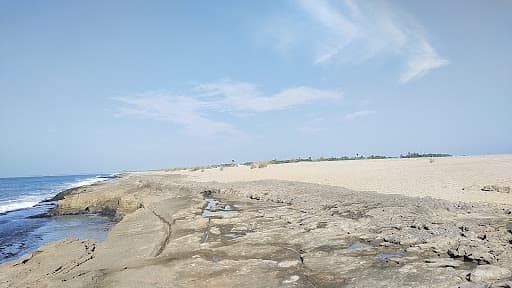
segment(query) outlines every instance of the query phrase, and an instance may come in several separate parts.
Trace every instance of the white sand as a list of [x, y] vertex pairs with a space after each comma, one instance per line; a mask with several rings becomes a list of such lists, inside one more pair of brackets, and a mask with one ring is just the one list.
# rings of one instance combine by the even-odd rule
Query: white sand
[[188, 175], [191, 180], [203, 182], [214, 181], [227, 183], [237, 181], [248, 181], [266, 179], [273, 179], [297, 181], [338, 186], [360, 191], [375, 191], [380, 193], [397, 194], [422, 197], [426, 196], [453, 201], [478, 202], [488, 202], [512, 204], [512, 193], [484, 192], [479, 189], [485, 185], [499, 185], [512, 186], [512, 155], [505, 155], [467, 156], [440, 158], [435, 158], [431, 164], [428, 158], [404, 159], [363, 160], [321, 162], [306, 162], [272, 165], [265, 168], [250, 169], [246, 166], [224, 168], [222, 171], [218, 168], [201, 171], [177, 171], [172, 173]]

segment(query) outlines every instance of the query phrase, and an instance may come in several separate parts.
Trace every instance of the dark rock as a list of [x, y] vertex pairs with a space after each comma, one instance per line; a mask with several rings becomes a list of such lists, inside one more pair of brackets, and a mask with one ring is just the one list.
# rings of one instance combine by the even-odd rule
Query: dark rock
[[509, 186], [490, 185], [486, 185], [481, 188], [481, 191], [492, 192], [506, 193], [510, 193], [511, 191], [511, 187]]
[[512, 288], [512, 281], [507, 281], [503, 282], [493, 283], [491, 286], [491, 288]]

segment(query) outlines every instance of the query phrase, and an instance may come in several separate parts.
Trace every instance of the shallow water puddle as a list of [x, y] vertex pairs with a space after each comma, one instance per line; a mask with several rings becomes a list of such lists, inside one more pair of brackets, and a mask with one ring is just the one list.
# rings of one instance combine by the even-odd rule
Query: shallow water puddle
[[360, 253], [367, 254], [372, 252], [370, 251], [373, 251], [375, 247], [370, 245], [359, 242], [355, 242], [350, 246], [346, 248], [333, 250], [335, 251], [333, 252], [338, 255], [343, 254], [355, 254], [353, 253], [360, 254]]
[[203, 234], [202, 242], [200, 243], [206, 243], [208, 241], [209, 237], [209, 233], [208, 229], [206, 229]]
[[347, 248], [348, 251], [352, 251], [360, 249], [368, 248], [372, 246], [358, 242], [355, 243], [351, 245], [351, 246]]
[[377, 258], [381, 260], [385, 260], [386, 261], [395, 258], [399, 258], [403, 257], [403, 254], [400, 252], [381, 252], [376, 255], [376, 259]]
[[205, 217], [221, 216], [229, 214], [238, 213], [237, 208], [233, 205], [223, 203], [216, 199], [210, 198], [208, 198], [204, 200], [208, 201], [207, 202], [207, 206], [203, 209], [202, 216]]
[[228, 233], [223, 235], [225, 236], [225, 237], [233, 239], [243, 236], [241, 234], [235, 233]]
[[215, 263], [220, 262], [222, 259], [219, 257], [214, 255], [214, 256], [211, 257], [210, 260]]
[[201, 243], [205, 243], [209, 241], [211, 235], [213, 237], [218, 234], [222, 234], [225, 238], [235, 239], [244, 235], [237, 233], [230, 232], [225, 233], [229, 231], [223, 231], [223, 235], [216, 226], [211, 229], [217, 229], [210, 234], [210, 224], [213, 218], [214, 217], [219, 216], [230, 215], [235, 213], [239, 213], [238, 209], [237, 209], [236, 205], [224, 203], [216, 199], [210, 198], [206, 198], [207, 203], [205, 207], [202, 212], [201, 216], [209, 218], [208, 225], [203, 234], [202, 238]]
[[366, 250], [369, 249], [374, 248], [373, 246], [359, 242], [355, 242], [350, 246], [344, 249], [341, 249], [335, 252], [338, 254], [353, 253], [358, 252], [362, 250]]

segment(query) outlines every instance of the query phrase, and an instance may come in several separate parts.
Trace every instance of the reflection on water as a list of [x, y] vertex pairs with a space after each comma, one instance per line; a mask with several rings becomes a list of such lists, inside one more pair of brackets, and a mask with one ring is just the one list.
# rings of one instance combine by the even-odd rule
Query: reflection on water
[[219, 201], [215, 199], [207, 198], [209, 199], [204, 199], [207, 201], [207, 205], [204, 209], [201, 216], [205, 217], [220, 216], [229, 214], [233, 213], [237, 213], [235, 205], [226, 204]]
[[18, 258], [27, 253], [35, 250], [41, 246], [50, 242], [72, 237], [83, 239], [91, 239], [99, 241], [103, 241], [114, 223], [110, 218], [101, 216], [95, 214], [83, 215], [73, 215], [59, 216], [47, 218], [28, 218], [29, 214], [37, 214], [31, 209], [24, 209], [0, 216], [0, 263], [12, 260]]
[[86, 215], [71, 215], [52, 217], [47, 225], [42, 226], [33, 233], [36, 237], [40, 237], [45, 243], [71, 237], [82, 239], [91, 239], [99, 241], [103, 241], [106, 237], [107, 233], [113, 225], [113, 221], [109, 218], [95, 214], [90, 214]]

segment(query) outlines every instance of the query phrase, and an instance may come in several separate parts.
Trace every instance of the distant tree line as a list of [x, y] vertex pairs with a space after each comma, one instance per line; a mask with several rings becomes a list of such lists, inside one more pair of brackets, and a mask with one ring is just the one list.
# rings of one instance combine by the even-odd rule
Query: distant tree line
[[425, 154], [415, 153], [408, 152], [406, 155], [400, 155], [400, 158], [413, 158], [438, 157], [449, 157], [453, 155], [448, 154], [430, 153]]
[[[367, 156], [356, 154], [356, 156], [325, 157], [314, 158], [310, 157], [305, 158], [285, 159], [276, 159], [266, 162], [269, 164], [283, 164], [287, 163], [308, 162], [333, 161], [357, 160], [374, 159], [385, 159], [398, 158], [398, 157], [378, 155], [371, 155]], [[453, 156], [449, 154], [433, 153], [424, 154], [408, 152], [406, 155], [400, 154], [399, 158], [412, 158], [435, 157], [446, 157]], [[248, 166], [252, 165], [257, 162], [246, 162], [242, 165], [248, 165]]]
[[[284, 159], [280, 160], [276, 159], [269, 161], [269, 164], [282, 164], [286, 163], [309, 162], [332, 161], [356, 160], [371, 159], [380, 159], [393, 158], [395, 157], [390, 157], [378, 155], [363, 156], [358, 154], [359, 155], [353, 156], [330, 157], [324, 157], [314, 158], [310, 157], [306, 158], [286, 159]], [[250, 165], [254, 163], [255, 162], [246, 162], [241, 164], [245, 165]]]
[[[374, 159], [408, 158], [423, 158], [444, 157], [448, 157], [453, 156], [449, 154], [435, 153], [413, 153], [409, 152], [404, 155], [402, 154], [398, 157], [378, 155], [373, 155], [366, 156], [358, 154], [358, 153], [354, 156], [326, 157], [313, 158], [311, 157], [304, 158], [286, 159], [280, 160], [276, 159], [268, 161], [252, 161], [241, 163], [243, 165], [250, 166], [251, 169], [256, 168], [262, 168], [266, 167], [271, 164], [283, 164], [287, 163], [308, 162], [335, 161], [357, 160]], [[197, 166], [188, 168], [184, 167], [167, 169], [165, 170], [171, 171], [184, 170], [188, 169], [191, 171], [197, 171], [199, 170], [204, 171], [205, 169], [218, 168], [222, 169], [226, 167], [233, 167], [237, 166], [236, 161], [231, 159], [231, 163], [209, 165], [205, 166]]]

